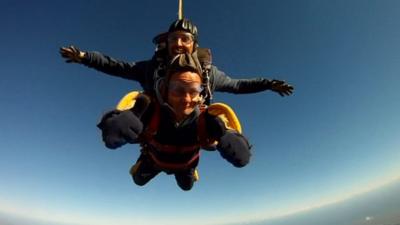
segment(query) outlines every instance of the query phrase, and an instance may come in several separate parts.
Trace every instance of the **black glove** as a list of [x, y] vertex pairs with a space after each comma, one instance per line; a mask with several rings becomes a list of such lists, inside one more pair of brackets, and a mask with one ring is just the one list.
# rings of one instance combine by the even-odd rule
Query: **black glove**
[[220, 139], [225, 133], [226, 132], [226, 128], [224, 123], [220, 117], [211, 115], [206, 111], [205, 113], [205, 117], [206, 131], [209, 137], [210, 138], [216, 140]]
[[143, 125], [139, 118], [135, 114], [129, 110], [123, 111], [118, 111], [114, 110], [106, 114], [102, 119], [98, 126], [102, 131], [102, 137], [104, 142], [107, 147], [111, 149], [115, 149], [127, 143], [136, 143], [139, 135], [143, 129]]
[[251, 148], [246, 138], [237, 132], [232, 130], [228, 130], [220, 139], [217, 148], [221, 156], [236, 167], [243, 167], [248, 164], [251, 156], [250, 148]]
[[269, 80], [265, 79], [265, 84], [267, 88], [275, 92], [276, 92], [283, 97], [283, 96], [287, 95], [287, 96], [292, 94], [294, 89], [293, 86], [290, 85], [284, 81], [278, 80]]
[[143, 94], [141, 94], [136, 98], [136, 102], [133, 108], [129, 110], [124, 111], [114, 110], [107, 113], [102, 117], [101, 122], [97, 125], [102, 131], [102, 137], [103, 141], [107, 147], [111, 149], [115, 149], [127, 143], [137, 143], [138, 137], [143, 130], [143, 124], [140, 119], [144, 113], [147, 109], [151, 102], [150, 98]]
[[136, 101], [134, 107], [130, 109], [138, 118], [141, 118], [144, 113], [145, 113], [149, 106], [151, 102], [151, 99], [145, 94], [139, 94], [136, 99]]
[[119, 133], [119, 132], [113, 130], [113, 129], [110, 125], [110, 121], [121, 112], [117, 110], [113, 110], [108, 112], [102, 117], [102, 118], [100, 122], [97, 126], [98, 128], [102, 130], [102, 139], [105, 144], [107, 148], [114, 149], [115, 149], [127, 143], [127, 142]]
[[84, 58], [86, 53], [82, 51], [80, 51], [77, 47], [71, 46], [67, 47], [61, 47], [59, 51], [62, 57], [65, 58], [67, 63], [73, 63], [71, 62], [77, 63], [81, 63]]

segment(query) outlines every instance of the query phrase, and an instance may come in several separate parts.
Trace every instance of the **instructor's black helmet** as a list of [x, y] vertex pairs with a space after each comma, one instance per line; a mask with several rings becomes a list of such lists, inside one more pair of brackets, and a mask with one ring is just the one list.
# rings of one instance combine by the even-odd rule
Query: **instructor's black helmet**
[[180, 31], [184, 31], [192, 34], [193, 36], [195, 41], [197, 41], [198, 34], [197, 27], [189, 20], [185, 18], [183, 19], [179, 19], [173, 22], [170, 26], [168, 32]]

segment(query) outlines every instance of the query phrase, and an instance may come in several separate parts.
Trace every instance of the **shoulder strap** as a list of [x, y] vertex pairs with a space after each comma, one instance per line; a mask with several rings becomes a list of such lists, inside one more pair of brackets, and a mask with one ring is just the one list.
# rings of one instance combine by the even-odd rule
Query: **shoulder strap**
[[207, 48], [197, 48], [197, 55], [203, 69], [210, 69], [212, 62], [212, 58], [211, 49]]
[[207, 48], [198, 48], [197, 51], [197, 56], [201, 65], [202, 69], [204, 92], [203, 94], [205, 98], [205, 104], [207, 105], [211, 104], [212, 94], [210, 86], [210, 74], [212, 62], [212, 58], [211, 49]]

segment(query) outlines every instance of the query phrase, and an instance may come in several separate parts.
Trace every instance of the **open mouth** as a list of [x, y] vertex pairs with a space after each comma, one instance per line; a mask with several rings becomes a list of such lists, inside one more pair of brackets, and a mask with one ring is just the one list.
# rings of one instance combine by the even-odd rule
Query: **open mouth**
[[175, 50], [174, 48], [174, 53], [177, 54], [182, 54], [186, 52], [185, 49], [181, 48], [176, 48]]

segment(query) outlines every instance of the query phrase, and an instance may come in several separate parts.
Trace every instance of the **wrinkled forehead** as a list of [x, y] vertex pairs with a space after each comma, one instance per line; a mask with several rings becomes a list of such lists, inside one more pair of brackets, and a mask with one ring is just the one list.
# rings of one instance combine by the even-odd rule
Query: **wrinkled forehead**
[[177, 72], [172, 74], [170, 78], [170, 82], [175, 82], [191, 84], [197, 84], [195, 83], [201, 84], [202, 80], [201, 81], [201, 76], [197, 73], [195, 72], [187, 71], [185, 72]]

